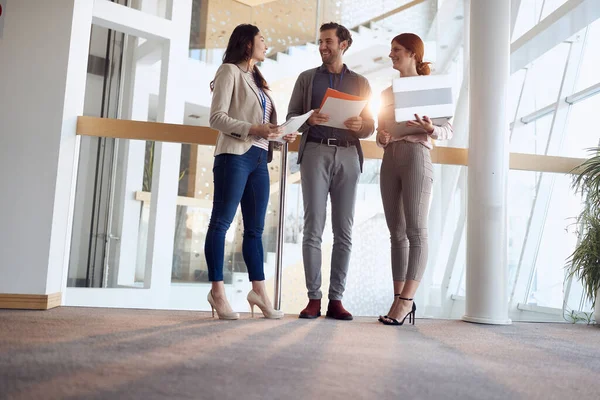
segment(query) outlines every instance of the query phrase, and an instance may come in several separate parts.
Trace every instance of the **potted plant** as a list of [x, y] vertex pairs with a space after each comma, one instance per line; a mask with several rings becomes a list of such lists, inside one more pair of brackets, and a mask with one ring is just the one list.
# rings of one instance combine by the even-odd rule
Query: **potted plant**
[[574, 170], [573, 188], [583, 196], [583, 207], [577, 218], [577, 225], [578, 244], [574, 251], [569, 257], [567, 266], [568, 278], [574, 277], [582, 281], [585, 295], [591, 302], [595, 310], [594, 314], [596, 322], [600, 324], [600, 302], [596, 301], [600, 296], [600, 164], [600, 147], [589, 149], [593, 155]]

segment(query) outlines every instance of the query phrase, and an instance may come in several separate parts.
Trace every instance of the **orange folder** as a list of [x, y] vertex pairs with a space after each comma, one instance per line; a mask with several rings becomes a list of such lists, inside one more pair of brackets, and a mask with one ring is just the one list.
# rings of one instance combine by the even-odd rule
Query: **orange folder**
[[344, 100], [357, 101], [362, 101], [367, 99], [358, 96], [352, 95], [335, 90], [331, 88], [328, 88], [323, 98], [320, 108], [322, 108], [327, 98], [330, 97]]

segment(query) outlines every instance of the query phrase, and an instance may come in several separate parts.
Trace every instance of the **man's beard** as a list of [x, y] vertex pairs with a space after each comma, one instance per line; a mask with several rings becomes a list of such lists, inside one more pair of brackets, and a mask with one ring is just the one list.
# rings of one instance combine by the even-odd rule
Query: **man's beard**
[[325, 55], [325, 56], [321, 54], [322, 62], [326, 64], [332, 64], [337, 60], [337, 56], [336, 56], [332, 53], [328, 54], [330, 55]]

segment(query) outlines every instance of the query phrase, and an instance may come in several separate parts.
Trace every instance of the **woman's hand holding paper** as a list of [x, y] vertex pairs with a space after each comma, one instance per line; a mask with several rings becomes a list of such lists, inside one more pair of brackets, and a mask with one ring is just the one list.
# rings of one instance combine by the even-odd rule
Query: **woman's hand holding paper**
[[252, 135], [258, 136], [268, 140], [273, 140], [283, 133], [283, 128], [271, 123], [265, 123], [267, 124], [252, 125], [249, 133]]
[[296, 140], [298, 132], [293, 132], [295, 133], [288, 134], [284, 136], [283, 135], [283, 140], [284, 140], [289, 143], [292, 143]]

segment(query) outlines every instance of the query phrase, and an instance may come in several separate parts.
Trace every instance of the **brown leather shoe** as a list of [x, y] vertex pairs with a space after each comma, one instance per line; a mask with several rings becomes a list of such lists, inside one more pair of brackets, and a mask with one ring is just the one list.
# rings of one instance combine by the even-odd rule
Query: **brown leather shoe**
[[352, 314], [347, 311], [343, 306], [341, 300], [330, 300], [328, 305], [328, 309], [326, 315], [328, 317], [340, 320], [352, 320], [353, 318]]
[[309, 299], [308, 305], [307, 305], [305, 309], [300, 312], [299, 317], [300, 318], [313, 319], [317, 318], [321, 316], [321, 299]]

